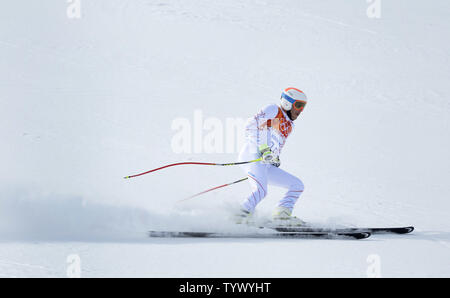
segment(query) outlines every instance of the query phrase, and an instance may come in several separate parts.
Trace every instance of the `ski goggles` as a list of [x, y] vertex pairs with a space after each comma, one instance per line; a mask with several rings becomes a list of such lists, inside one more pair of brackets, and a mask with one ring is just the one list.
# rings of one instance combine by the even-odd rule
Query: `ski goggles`
[[297, 100], [294, 99], [287, 95], [288, 94], [283, 93], [282, 96], [282, 98], [286, 99], [288, 101], [292, 104], [293, 109], [300, 111], [304, 111], [303, 110], [306, 105], [306, 103], [305, 101]]

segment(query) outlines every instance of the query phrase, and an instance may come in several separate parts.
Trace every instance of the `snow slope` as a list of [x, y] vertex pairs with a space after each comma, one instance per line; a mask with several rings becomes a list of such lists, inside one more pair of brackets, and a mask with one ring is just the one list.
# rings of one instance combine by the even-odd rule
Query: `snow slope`
[[[381, 19], [368, 18], [365, 0], [253, 0], [243, 1], [193, 0], [107, 0], [81, 1], [81, 19], [67, 18], [67, 1], [48, 0], [44, 2], [17, 0], [4, 3], [0, 12], [0, 161], [0, 276], [66, 277], [68, 254], [80, 255], [83, 277], [115, 276], [178, 277], [366, 277], [371, 255], [379, 255], [381, 276], [450, 276], [449, 160], [450, 65], [449, 60], [450, 6], [448, 1], [381, 1]], [[193, 123], [196, 110], [207, 119], [247, 118], [267, 103], [276, 102], [282, 89], [291, 85], [301, 88], [311, 98], [282, 154], [282, 167], [300, 177], [307, 187], [294, 213], [306, 221], [326, 225], [356, 225], [360, 226], [415, 225], [418, 231], [405, 237], [379, 236], [363, 241], [149, 239], [144, 236], [147, 229], [234, 229], [227, 216], [250, 190], [244, 182], [183, 204], [175, 203], [186, 196], [243, 177], [240, 168], [180, 167], [126, 181], [121, 177], [177, 161], [232, 162], [238, 153], [174, 153], [171, 145], [174, 119], [186, 118]], [[283, 191], [274, 188], [258, 208], [260, 216], [268, 215]]]

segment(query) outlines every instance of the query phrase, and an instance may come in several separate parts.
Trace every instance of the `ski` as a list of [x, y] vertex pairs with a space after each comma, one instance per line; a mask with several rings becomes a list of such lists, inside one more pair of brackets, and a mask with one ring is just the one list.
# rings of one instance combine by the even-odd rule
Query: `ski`
[[262, 233], [232, 233], [210, 232], [191, 232], [169, 231], [149, 231], [148, 233], [149, 237], [168, 238], [263, 238], [267, 239], [280, 238], [303, 239], [319, 238], [326, 239], [364, 239], [370, 237], [370, 233], [366, 231], [304, 231], [296, 232], [289, 231]]
[[303, 227], [264, 227], [269, 228], [274, 230], [278, 232], [326, 232], [335, 233], [358, 232], [367, 232], [371, 234], [406, 234], [410, 233], [415, 230], [413, 226], [406, 227], [397, 227], [375, 228], [341, 228], [335, 229], [325, 228]]
[[362, 230], [367, 230], [374, 234], [387, 234], [391, 233], [396, 234], [406, 234], [410, 233], [414, 231], [414, 227], [412, 226], [408, 227], [399, 227], [379, 228], [374, 228], [364, 229]]

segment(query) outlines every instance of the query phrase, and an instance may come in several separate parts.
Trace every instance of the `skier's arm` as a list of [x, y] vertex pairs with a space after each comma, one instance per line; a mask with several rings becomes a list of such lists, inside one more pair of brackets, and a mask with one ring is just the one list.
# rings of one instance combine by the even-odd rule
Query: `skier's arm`
[[[261, 110], [257, 115], [249, 119], [246, 124], [246, 138], [254, 147], [255, 152], [259, 151], [259, 145], [266, 144], [272, 147], [273, 144], [271, 131], [267, 126], [267, 122], [274, 119], [278, 113], [278, 105], [268, 105]], [[276, 148], [274, 148], [276, 152]]]

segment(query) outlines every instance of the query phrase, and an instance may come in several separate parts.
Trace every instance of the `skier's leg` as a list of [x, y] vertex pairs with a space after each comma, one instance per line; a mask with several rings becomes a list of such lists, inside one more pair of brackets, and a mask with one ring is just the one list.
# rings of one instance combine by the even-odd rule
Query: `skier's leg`
[[268, 165], [260, 163], [261, 162], [256, 162], [243, 167], [246, 172], [249, 179], [248, 180], [252, 188], [252, 193], [246, 198], [242, 204], [242, 208], [246, 211], [250, 213], [254, 211], [256, 206], [267, 194], [267, 177]]
[[302, 181], [298, 178], [291, 174], [279, 168], [272, 166], [268, 167], [268, 175], [267, 173], [268, 180], [268, 184], [288, 189], [284, 196], [280, 201], [278, 205], [280, 207], [289, 209], [291, 213], [298, 199], [304, 190], [304, 185]]

